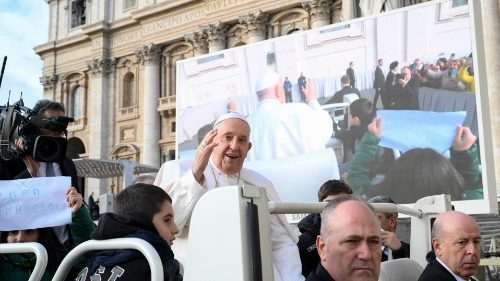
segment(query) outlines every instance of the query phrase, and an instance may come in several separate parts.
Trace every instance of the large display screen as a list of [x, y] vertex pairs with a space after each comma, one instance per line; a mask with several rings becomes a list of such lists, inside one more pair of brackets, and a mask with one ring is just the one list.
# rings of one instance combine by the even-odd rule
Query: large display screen
[[378, 15], [304, 31], [297, 31], [289, 35], [184, 60], [177, 62], [177, 158], [192, 159], [201, 138], [213, 127], [214, 120], [228, 111], [236, 111], [245, 116], [250, 124], [252, 147], [244, 166], [262, 173], [271, 180], [283, 201], [318, 201], [317, 190], [328, 179], [344, 179], [358, 195], [368, 198], [380, 194], [389, 195], [398, 203], [413, 203], [421, 197], [437, 194], [450, 194], [456, 208], [471, 213], [484, 213], [496, 210], [496, 190], [488, 156], [490, 134], [483, 122], [489, 122], [489, 116], [481, 107], [487, 100], [485, 87], [481, 87], [481, 54], [482, 43], [476, 37], [477, 30], [473, 1], [438, 1], [414, 6]]

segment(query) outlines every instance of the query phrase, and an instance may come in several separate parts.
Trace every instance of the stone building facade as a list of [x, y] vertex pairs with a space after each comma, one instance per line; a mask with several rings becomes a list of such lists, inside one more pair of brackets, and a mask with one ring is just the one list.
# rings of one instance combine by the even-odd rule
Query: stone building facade
[[[356, 0], [184, 0], [46, 0], [49, 6], [49, 38], [47, 43], [38, 46], [34, 49], [44, 62], [42, 81], [45, 98], [61, 102], [67, 107], [69, 115], [75, 117], [75, 122], [68, 127], [69, 153], [73, 158], [112, 159], [132, 160], [159, 167], [161, 163], [174, 157], [176, 133], [176, 62], [183, 59], [252, 43], [353, 18], [360, 14], [359, 9], [355, 8]], [[499, 73], [498, 37], [499, 23], [499, 3], [482, 6], [484, 28], [486, 65], [487, 73]], [[489, 94], [493, 140], [496, 148], [500, 148], [500, 125], [499, 103], [498, 95], [491, 90]], [[98, 194], [113, 191], [108, 188], [119, 184], [116, 180], [90, 180], [86, 182], [87, 192]], [[498, 78], [488, 77], [488, 89], [499, 89]], [[390, 1], [402, 6], [424, 1]], [[500, 177], [500, 162], [496, 168], [497, 182]], [[499, 150], [495, 148], [495, 159], [500, 159]]]

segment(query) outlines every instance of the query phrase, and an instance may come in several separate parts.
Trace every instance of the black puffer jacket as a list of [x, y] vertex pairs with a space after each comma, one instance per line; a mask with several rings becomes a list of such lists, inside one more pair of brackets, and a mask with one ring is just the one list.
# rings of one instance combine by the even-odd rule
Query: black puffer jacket
[[[174, 255], [169, 245], [160, 237], [153, 224], [142, 219], [107, 213], [101, 216], [97, 229], [93, 233], [91, 239], [100, 240], [116, 238], [140, 238], [150, 243], [158, 253], [162, 261], [165, 281], [182, 281], [183, 278], [179, 271], [179, 265], [178, 261], [174, 259]], [[91, 275], [99, 275], [101, 280], [115, 280], [119, 281], [146, 280], [151, 280], [151, 274], [149, 265], [145, 257], [138, 251], [130, 249], [122, 250], [109, 250], [96, 252], [94, 256], [90, 258], [89, 264], [81, 271], [76, 280], [90, 280]], [[114, 275], [114, 279], [109, 277]]]
[[320, 260], [318, 252], [316, 246], [316, 238], [320, 233], [321, 219], [320, 214], [314, 213], [308, 215], [299, 222], [297, 226], [302, 234], [299, 237], [299, 241], [297, 244], [302, 264], [302, 272], [303, 276], [308, 276], [310, 272], [315, 270]]

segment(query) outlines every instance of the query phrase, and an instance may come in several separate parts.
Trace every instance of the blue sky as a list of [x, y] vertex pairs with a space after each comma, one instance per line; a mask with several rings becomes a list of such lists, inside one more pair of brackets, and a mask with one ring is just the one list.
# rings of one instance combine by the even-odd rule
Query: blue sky
[[43, 63], [39, 56], [35, 54], [33, 48], [38, 45], [45, 43], [48, 39], [48, 4], [43, 0], [0, 0], [0, 68], [4, 56], [8, 56], [7, 63], [0, 91], [0, 105], [5, 105], [8, 95], [9, 90], [11, 90], [11, 102], [17, 101], [22, 90], [25, 105], [32, 107], [36, 101], [42, 97], [43, 93], [43, 89], [38, 78], [42, 76], [42, 69]]

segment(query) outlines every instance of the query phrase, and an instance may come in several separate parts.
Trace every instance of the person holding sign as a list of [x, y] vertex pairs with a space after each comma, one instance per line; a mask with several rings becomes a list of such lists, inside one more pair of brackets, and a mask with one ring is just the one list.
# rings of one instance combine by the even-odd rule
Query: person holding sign
[[[23, 179], [41, 177], [51, 177], [66, 176], [71, 177], [71, 186], [76, 188], [76, 191], [80, 190], [79, 188], [76, 168], [71, 159], [65, 158], [59, 162], [40, 162], [35, 160], [33, 156], [25, 153], [27, 149], [27, 140], [21, 137], [16, 140], [17, 149], [25, 154], [22, 159], [27, 168], [14, 178], [17, 179]], [[31, 112], [32, 115], [43, 120], [47, 120], [55, 118], [63, 118], [65, 114], [65, 107], [60, 103], [45, 99], [37, 101]], [[58, 226], [54, 226], [53, 230], [57, 237], [62, 251], [65, 251], [74, 247], [74, 237], [70, 237], [75, 233], [70, 232], [68, 225], [62, 225]], [[62, 122], [57, 126], [47, 128], [32, 124], [32, 129], [41, 136], [57, 137], [61, 137], [65, 136], [67, 123]]]
[[379, 149], [378, 143], [382, 134], [382, 122], [381, 118], [375, 118], [368, 126], [368, 131], [363, 137], [355, 154], [347, 176], [347, 182], [354, 190], [356, 194], [361, 194], [369, 198], [378, 194], [389, 194], [398, 203], [412, 203], [423, 197], [438, 194], [450, 194], [452, 200], [478, 199], [482, 197], [482, 178], [479, 163], [478, 148], [475, 142], [477, 138], [468, 127], [457, 126], [450, 152], [451, 156], [449, 160], [431, 148], [416, 148], [408, 150], [398, 158], [386, 174], [382, 182], [374, 186], [369, 172], [377, 157]]
[[[26, 229], [3, 231], [0, 235], [0, 243], [14, 243], [37, 242], [43, 245], [47, 251], [48, 255], [48, 263], [47, 268], [41, 279], [42, 281], [51, 280], [60, 263], [69, 250], [65, 252], [59, 251], [57, 246], [58, 240], [51, 228]], [[89, 240], [90, 234], [94, 229], [94, 225], [89, 216], [86, 208], [82, 208], [84, 198], [80, 195], [73, 186], [66, 191], [66, 201], [72, 213], [72, 221], [70, 228], [75, 244], [79, 244], [85, 241]], [[21, 281], [28, 280], [37, 259], [33, 253], [15, 253], [13, 254], [6, 254], [0, 255], [0, 280]], [[81, 267], [84, 260], [80, 259], [76, 265]]]

